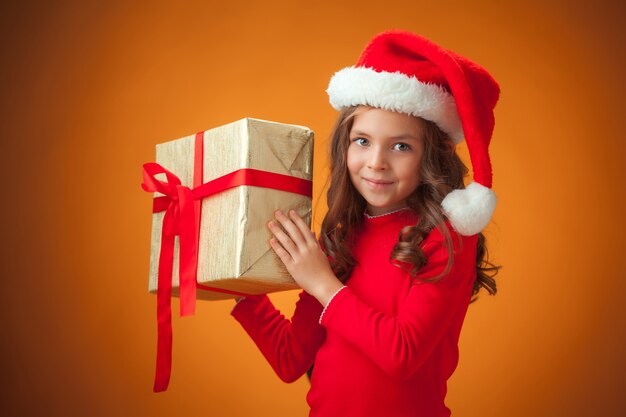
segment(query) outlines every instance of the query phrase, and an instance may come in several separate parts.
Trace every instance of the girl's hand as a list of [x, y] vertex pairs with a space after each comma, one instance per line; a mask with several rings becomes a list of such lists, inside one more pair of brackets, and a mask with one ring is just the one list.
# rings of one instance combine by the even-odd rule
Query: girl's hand
[[343, 286], [334, 274], [327, 258], [320, 246], [314, 234], [302, 219], [295, 211], [291, 210], [288, 217], [279, 210], [274, 213], [276, 218], [280, 223], [281, 227], [272, 220], [267, 225], [275, 237], [270, 240], [270, 244], [296, 282], [304, 290], [316, 298], [325, 306], [327, 302], [337, 289]]

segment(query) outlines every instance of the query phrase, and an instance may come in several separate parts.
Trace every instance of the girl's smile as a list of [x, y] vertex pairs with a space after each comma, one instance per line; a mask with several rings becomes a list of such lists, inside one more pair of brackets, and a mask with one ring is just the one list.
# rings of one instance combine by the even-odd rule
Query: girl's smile
[[350, 133], [350, 142], [347, 155], [347, 164], [352, 184], [367, 202], [367, 210], [370, 215], [384, 214], [405, 206], [407, 197], [414, 191], [419, 183], [419, 169], [423, 152], [422, 131], [422, 123], [419, 119], [406, 114], [375, 108], [371, 108], [356, 115]]
[[371, 188], [375, 190], [381, 190], [390, 185], [394, 183], [392, 181], [374, 180], [366, 178], [363, 178], [363, 179], [367, 185]]

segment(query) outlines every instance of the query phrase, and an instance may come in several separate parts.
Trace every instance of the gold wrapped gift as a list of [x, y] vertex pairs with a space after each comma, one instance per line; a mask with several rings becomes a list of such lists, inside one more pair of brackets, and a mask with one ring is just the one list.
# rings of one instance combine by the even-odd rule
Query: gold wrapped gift
[[[269, 244], [271, 234], [266, 223], [274, 217], [274, 212], [279, 209], [285, 212], [293, 208], [310, 226], [311, 216], [311, 198], [297, 193], [249, 185], [241, 185], [201, 199], [197, 267], [197, 298], [211, 300], [233, 298], [237, 295], [202, 289], [202, 285], [247, 294], [261, 294], [299, 288]], [[302, 126], [285, 124], [250, 118], [244, 119], [203, 132], [202, 184], [242, 169], [253, 169], [312, 181], [314, 131]], [[176, 175], [184, 186], [192, 188], [194, 173], [194, 152], [197, 134], [156, 145], [156, 162]], [[150, 293], [157, 293], [158, 271], [164, 215], [162, 211], [153, 213], [149, 286]], [[172, 295], [179, 296], [179, 236], [174, 240], [174, 253], [172, 277]], [[165, 179], [164, 174], [159, 174], [158, 179]], [[164, 195], [157, 192], [155, 197]]]

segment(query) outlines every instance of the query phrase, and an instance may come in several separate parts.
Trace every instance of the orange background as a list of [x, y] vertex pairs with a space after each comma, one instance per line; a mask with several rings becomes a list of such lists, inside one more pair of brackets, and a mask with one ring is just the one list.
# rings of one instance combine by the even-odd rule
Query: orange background
[[[358, 1], [329, 2], [171, 2], [43, 2], [1, 6], [2, 81], [1, 165], [3, 198], [1, 338], [1, 415], [92, 416], [306, 416], [305, 396], [309, 386], [306, 376], [292, 384], [283, 384], [230, 313], [234, 301], [200, 302], [195, 317], [174, 320], [174, 368], [168, 392], [152, 394], [156, 343], [156, 297], [147, 293], [152, 197], [140, 189], [142, 163], [154, 160], [156, 144], [247, 117], [306, 125], [316, 131], [315, 196], [320, 195], [325, 177], [327, 138], [336, 115], [324, 91], [333, 72], [353, 64], [368, 40], [377, 32], [394, 27], [417, 32], [484, 65], [503, 86], [491, 151], [498, 208], [486, 232], [492, 259], [505, 267], [497, 277], [499, 292], [494, 298], [484, 295], [470, 308], [460, 342], [460, 364], [449, 382], [448, 405], [457, 416], [618, 416], [625, 408], [626, 266], [624, 244], [626, 201], [624, 190], [625, 126], [623, 112], [625, 51], [624, 2], [529, 1], [512, 3], [479, 1]], [[290, 318], [298, 291], [270, 295], [277, 306]], [[324, 212], [323, 197], [316, 213], [317, 228]]]

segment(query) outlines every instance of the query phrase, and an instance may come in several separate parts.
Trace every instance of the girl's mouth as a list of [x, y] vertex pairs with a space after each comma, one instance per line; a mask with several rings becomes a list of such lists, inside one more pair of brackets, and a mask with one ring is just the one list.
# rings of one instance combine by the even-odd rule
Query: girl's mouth
[[390, 185], [394, 183], [390, 181], [377, 180], [373, 179], [372, 179], [363, 178], [364, 181], [370, 188], [375, 189], [382, 189]]

